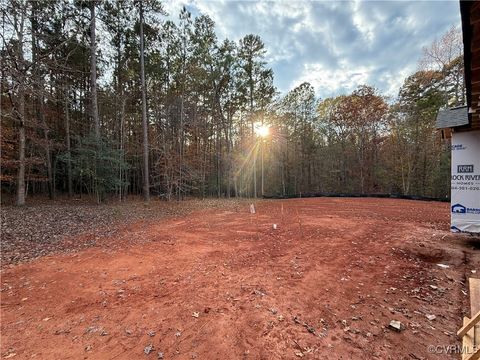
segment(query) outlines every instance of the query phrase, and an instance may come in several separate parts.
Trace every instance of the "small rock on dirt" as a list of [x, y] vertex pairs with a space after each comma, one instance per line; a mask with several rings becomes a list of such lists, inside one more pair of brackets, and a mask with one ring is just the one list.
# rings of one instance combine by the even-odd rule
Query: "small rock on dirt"
[[432, 314], [427, 314], [426, 317], [429, 321], [432, 321], [436, 319], [436, 316]]
[[258, 290], [255, 289], [253, 292], [253, 294], [261, 296], [265, 296], [266, 294], [265, 292]]
[[147, 345], [144, 349], [144, 353], [147, 355], [149, 355], [154, 349], [153, 345], [151, 344]]
[[389, 328], [390, 328], [398, 332], [400, 332], [404, 329], [404, 325], [399, 321], [395, 320], [391, 320], [389, 324]]

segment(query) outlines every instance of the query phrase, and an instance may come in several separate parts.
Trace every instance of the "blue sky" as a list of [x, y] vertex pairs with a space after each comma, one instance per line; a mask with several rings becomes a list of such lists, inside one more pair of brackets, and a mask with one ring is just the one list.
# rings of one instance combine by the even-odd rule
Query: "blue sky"
[[373, 85], [389, 96], [395, 97], [404, 79], [416, 70], [423, 48], [439, 37], [451, 27], [460, 25], [459, 1], [432, 1], [428, 2], [410, 1], [245, 1], [198, 0], [165, 0], [164, 6], [171, 18], [176, 19], [183, 4], [194, 15], [207, 14], [215, 21], [217, 34], [220, 40], [227, 37], [237, 41], [245, 35], [251, 33], [261, 35], [267, 50], [266, 60], [275, 73], [275, 85], [283, 94], [306, 80], [315, 87], [317, 95], [323, 98], [349, 92], [361, 84]]

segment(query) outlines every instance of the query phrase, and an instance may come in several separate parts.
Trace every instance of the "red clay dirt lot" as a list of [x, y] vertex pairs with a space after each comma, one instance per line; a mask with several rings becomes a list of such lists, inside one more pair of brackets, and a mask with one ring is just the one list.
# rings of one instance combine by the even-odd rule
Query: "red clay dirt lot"
[[[256, 203], [257, 214], [251, 215], [247, 202], [231, 209], [209, 209], [168, 219], [137, 221], [92, 247], [72, 254], [52, 254], [26, 263], [3, 267], [1, 280], [1, 357], [17, 359], [159, 359], [330, 359], [417, 359], [460, 358], [448, 346], [460, 345], [455, 334], [469, 308], [468, 290], [465, 282], [468, 277], [478, 276], [480, 270], [479, 239], [471, 236], [450, 234], [449, 229], [449, 204], [443, 203], [388, 199], [315, 198], [311, 199], [260, 201]], [[398, 333], [388, 328], [390, 320], [399, 320], [406, 328]], [[435, 352], [429, 351], [429, 344], [437, 347]], [[435, 320], [428, 320], [426, 315], [435, 315]], [[74, 240], [83, 241], [80, 233]], [[440, 268], [439, 263], [450, 267]]]

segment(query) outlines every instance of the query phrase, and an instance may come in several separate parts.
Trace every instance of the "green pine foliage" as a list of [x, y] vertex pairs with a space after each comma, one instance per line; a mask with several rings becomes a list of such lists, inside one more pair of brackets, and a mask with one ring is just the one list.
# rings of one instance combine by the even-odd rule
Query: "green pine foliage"
[[114, 148], [111, 142], [102, 138], [98, 141], [93, 133], [83, 137], [76, 138], [76, 145], [72, 150], [71, 155], [67, 153], [62, 153], [57, 157], [60, 162], [67, 163], [70, 155], [73, 169], [73, 175], [78, 181], [80, 192], [84, 191], [95, 196], [98, 202], [103, 201], [108, 193], [113, 193], [117, 192], [122, 188], [128, 186], [128, 181], [119, 178], [118, 174], [129, 169], [129, 164], [125, 162], [123, 152]]

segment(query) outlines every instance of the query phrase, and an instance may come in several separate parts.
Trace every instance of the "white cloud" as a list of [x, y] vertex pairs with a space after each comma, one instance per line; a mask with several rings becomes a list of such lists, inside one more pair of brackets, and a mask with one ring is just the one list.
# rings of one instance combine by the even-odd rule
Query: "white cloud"
[[360, 5], [358, 1], [356, 1], [354, 6], [354, 10], [352, 16], [353, 23], [360, 32], [365, 40], [370, 46], [373, 41], [375, 36], [376, 28], [375, 22], [371, 21], [373, 19], [365, 17], [365, 13], [360, 11]]
[[304, 65], [303, 70], [299, 77], [291, 82], [291, 88], [294, 88], [304, 82], [309, 82], [315, 89], [316, 93], [320, 94], [324, 94], [324, 97], [333, 96], [337, 94], [350, 92], [355, 89], [358, 85], [367, 83], [372, 69], [367, 67], [360, 67], [352, 68], [345, 63], [334, 69], [325, 68], [321, 63], [310, 63]]

